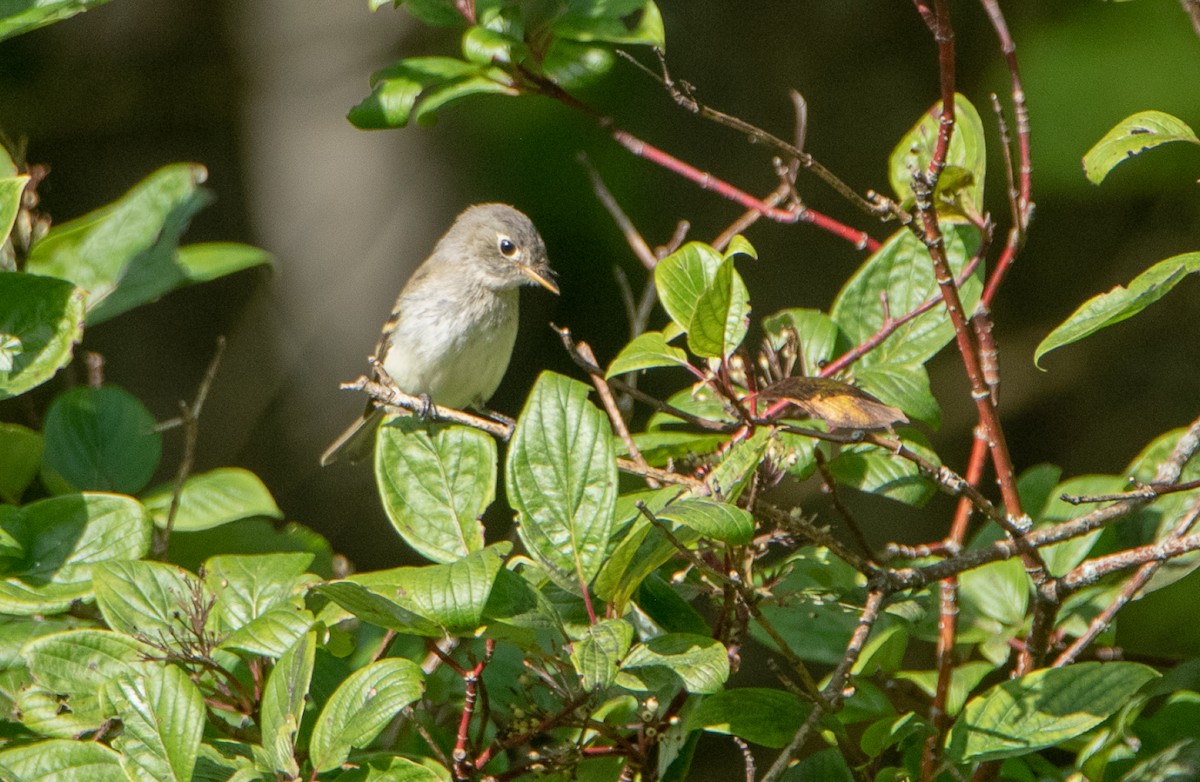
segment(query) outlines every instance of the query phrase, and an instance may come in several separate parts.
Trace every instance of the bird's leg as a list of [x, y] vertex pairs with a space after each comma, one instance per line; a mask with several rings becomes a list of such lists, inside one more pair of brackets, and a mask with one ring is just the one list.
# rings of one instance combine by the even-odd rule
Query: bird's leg
[[420, 420], [426, 422], [432, 422], [438, 419], [435, 407], [429, 394], [425, 393], [420, 393], [418, 397], [421, 403], [419, 408], [414, 411]]

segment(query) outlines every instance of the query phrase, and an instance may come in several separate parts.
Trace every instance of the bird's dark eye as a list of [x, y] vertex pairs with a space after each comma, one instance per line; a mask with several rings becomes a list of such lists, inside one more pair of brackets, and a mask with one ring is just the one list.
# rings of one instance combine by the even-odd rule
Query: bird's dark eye
[[502, 255], [509, 258], [516, 257], [519, 253], [517, 245], [508, 237], [503, 236], [499, 238], [498, 244], [498, 248]]

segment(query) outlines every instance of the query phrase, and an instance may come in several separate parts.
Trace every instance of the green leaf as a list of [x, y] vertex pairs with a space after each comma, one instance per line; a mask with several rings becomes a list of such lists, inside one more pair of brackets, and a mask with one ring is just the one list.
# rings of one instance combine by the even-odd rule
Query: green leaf
[[837, 747], [828, 747], [801, 759], [782, 776], [782, 782], [851, 782], [856, 778]]
[[641, 334], [623, 348], [607, 369], [606, 379], [622, 374], [645, 369], [670, 366], [688, 366], [687, 354], [682, 349], [669, 345], [663, 332], [652, 331]]
[[[454, 563], [419, 567], [406, 567], [354, 575], [346, 583], [353, 583], [390, 602], [394, 608], [383, 607], [387, 612], [397, 608], [413, 614], [422, 620], [406, 631], [428, 636], [431, 624], [434, 637], [445, 634], [464, 635], [474, 633], [483, 622], [484, 609], [503, 564], [501, 553], [509, 544], [502, 544], [475, 552]], [[333, 599], [368, 621], [374, 621], [342, 602], [342, 597], [330, 595]], [[329, 587], [338, 586], [338, 581], [319, 587], [327, 595]], [[381, 626], [400, 628], [387, 624]]]
[[129, 782], [120, 764], [118, 754], [99, 742], [52, 739], [44, 741], [10, 747], [0, 751], [0, 767], [6, 771], [5, 779], [24, 780], [54, 780], [58, 782]]
[[710, 694], [720, 692], [730, 673], [726, 647], [714, 638], [683, 633], [669, 633], [635, 646], [621, 663], [616, 683], [631, 690], [665, 693], [679, 686], [694, 694]]
[[774, 438], [774, 433], [768, 428], [760, 427], [748, 438], [737, 443], [729, 448], [721, 462], [713, 468], [706, 480], [706, 485], [725, 502], [732, 503], [738, 499], [750, 482], [762, 461], [763, 457]]
[[[947, 693], [945, 710], [946, 714], [953, 716], [959, 712], [970, 694], [986, 676], [996, 670], [996, 666], [984, 661], [975, 661], [960, 664], [952, 670], [949, 689]], [[896, 678], [912, 682], [931, 698], [935, 696], [938, 678], [938, 671], [900, 671], [895, 674]]]
[[[420, 21], [431, 26], [459, 26], [464, 23], [464, 19], [451, 0], [396, 0], [395, 4], [399, 6], [402, 2], [409, 12]], [[374, 3], [378, 0], [370, 0]]]
[[398, 755], [375, 756], [364, 762], [358, 763], [356, 768], [345, 771], [336, 777], [337, 782], [448, 782], [451, 778], [450, 772], [430, 758], [421, 758], [425, 765]]
[[154, 417], [137, 398], [123, 389], [113, 386], [98, 388], [79, 386], [60, 394], [50, 406], [44, 425], [43, 469], [47, 481], [62, 489], [56, 493], [75, 491], [110, 491], [131, 495], [142, 489], [152, 477], [161, 457], [162, 435], [157, 431]]
[[182, 631], [187, 631], [189, 619], [186, 613], [199, 586], [196, 577], [180, 568], [166, 563], [143, 561], [118, 561], [102, 563], [94, 569], [93, 587], [98, 607], [106, 623], [114, 630], [135, 637], [147, 637], [159, 642], [170, 643]]
[[1200, 270], [1200, 252], [1192, 252], [1171, 257], [1157, 263], [1136, 277], [1127, 287], [1117, 286], [1108, 292], [1089, 299], [1044, 339], [1035, 350], [1034, 363], [1040, 367], [1040, 360], [1048, 352], [1073, 343], [1135, 315], [1167, 294], [1185, 277]]
[[434, 638], [445, 636], [443, 629], [435, 622], [362, 585], [347, 581], [335, 581], [316, 587], [315, 591], [331, 600], [363, 621], [398, 632]]
[[687, 729], [702, 729], [710, 732], [737, 736], [744, 740], [770, 748], [781, 748], [787, 745], [811, 710], [811, 704], [802, 703], [798, 697], [788, 692], [776, 689], [746, 687], [722, 691], [703, 700], [686, 717]]
[[[915, 310], [927, 301], [940, 295], [928, 249], [905, 227], [894, 234], [873, 254], [844, 286], [835, 300], [830, 315], [854, 345], [862, 343], [880, 330], [886, 321], [882, 300], [886, 298], [888, 315], [897, 319]], [[858, 366], [867, 367], [876, 364], [922, 364], [934, 355], [955, 336], [944, 306], [939, 305], [898, 327], [885, 341], [861, 359]], [[974, 226], [942, 223], [946, 254], [956, 279], [979, 246], [980, 234]], [[982, 291], [982, 272], [979, 268], [958, 288], [965, 313], [973, 312]]]
[[0, 178], [0, 245], [3, 245], [9, 236], [20, 208], [23, 191], [30, 178], [26, 175]]
[[588, 386], [552, 372], [541, 373], [518, 420], [509, 449], [507, 464], [507, 487], [510, 504], [519, 512], [521, 541], [537, 561], [541, 563], [559, 586], [577, 595], [589, 585], [603, 564], [613, 526], [617, 479], [613, 436], [606, 416], [587, 400]]
[[133, 638], [107, 630], [79, 629], [39, 637], [27, 644], [23, 651], [28, 666], [37, 682], [56, 691], [67, 694], [95, 694], [110, 680], [121, 674], [138, 674], [143, 672], [147, 659], [154, 655], [153, 648]]
[[1160, 675], [1149, 666], [1126, 662], [1085, 662], [1064, 667], [1038, 670], [1019, 678], [1002, 682], [968, 703], [947, 737], [947, 754], [956, 762], [986, 761], [1024, 755], [1046, 747], [1059, 745], [1091, 729], [1122, 707], [1144, 684]]
[[270, 610], [232, 632], [221, 641], [219, 649], [239, 651], [262, 657], [277, 658], [283, 654], [314, 626], [316, 619], [312, 612], [291, 607]]
[[593, 83], [610, 70], [615, 62], [615, 57], [611, 50], [603, 46], [593, 45], [556, 36], [541, 59], [541, 68], [545, 76], [567, 90], [577, 89]]
[[[728, 441], [729, 435], [710, 432], [704, 433], [675, 430], [659, 430], [633, 434], [632, 438], [643, 458], [652, 466], [664, 467], [672, 460], [690, 459], [715, 453]], [[620, 455], [627, 456], [628, 450], [623, 442], [618, 442], [617, 447]]]
[[[976, 217], [982, 213], [986, 162], [985, 138], [982, 122], [977, 111], [966, 97], [955, 93], [955, 126], [946, 158], [946, 167], [941, 174], [936, 195], [939, 213], [944, 213], [947, 206], [954, 212]], [[942, 104], [939, 100], [903, 137], [889, 156], [889, 179], [893, 189], [906, 209], [916, 203], [912, 187], [913, 172], [927, 173], [937, 145]]]
[[458, 425], [429, 426], [412, 416], [392, 416], [378, 428], [375, 452], [375, 476], [384, 508], [395, 529], [412, 548], [425, 557], [436, 562], [452, 562], [484, 547], [484, 528], [478, 519], [494, 499], [497, 463], [496, 445], [492, 437], [478, 430]]
[[818, 376], [823, 365], [834, 358], [840, 335], [838, 325], [826, 314], [816, 309], [785, 309], [764, 319], [763, 326], [773, 349], [779, 350], [785, 345], [788, 330], [797, 334], [799, 344], [798, 369], [795, 373], [805, 376]]
[[131, 780], [144, 780], [148, 782], [185, 781], [192, 780], [205, 722], [205, 707], [202, 693], [181, 668], [171, 665], [152, 668], [139, 676], [123, 675], [111, 681], [106, 691], [115, 706], [123, 726], [122, 734], [115, 744], [122, 754], [122, 763]]
[[[219, 468], [208, 472], [190, 476], [184, 483], [173, 529], [174, 532], [202, 531], [244, 519], [259, 517], [282, 519], [284, 514], [278, 507], [269, 491], [259, 478], [247, 470], [240, 468]], [[174, 491], [174, 484], [164, 484], [148, 492], [142, 500], [152, 514], [155, 524], [161, 528], [166, 526]]]
[[518, 38], [499, 30], [477, 25], [470, 28], [463, 34], [462, 45], [463, 56], [469, 61], [481, 65], [490, 65], [495, 62], [500, 63], [521, 62], [529, 55], [528, 47]]
[[333, 552], [327, 539], [312, 530], [293, 522], [280, 525], [262, 517], [254, 517], [200, 532], [175, 533], [171, 536], [167, 559], [195, 572], [214, 554], [253, 554], [283, 552], [304, 552], [312, 554], [315, 558], [309, 570], [325, 578], [333, 578]]
[[518, 95], [520, 91], [508, 83], [506, 75], [499, 69], [445, 57], [419, 57], [405, 59], [372, 75], [371, 81], [373, 89], [370, 95], [349, 111], [348, 120], [360, 129], [379, 129], [405, 127], [411, 118], [419, 119], [451, 101], [475, 93]]
[[273, 264], [273, 258], [268, 252], [254, 246], [232, 242], [211, 242], [194, 244], [178, 248], [175, 257], [175, 264], [190, 284], [211, 281], [256, 266]]
[[0, 502], [18, 504], [25, 491], [37, 475], [43, 451], [43, 439], [41, 434], [18, 424], [0, 422]]
[[[636, 10], [615, 15], [608, 6], [600, 14], [595, 10], [596, 3], [572, 3], [569, 11], [556, 19], [551, 26], [551, 33], [556, 37], [585, 42], [600, 42], [612, 44], [640, 44], [663, 48], [665, 44], [665, 34], [661, 14], [655, 3], [648, 1], [637, 3], [641, 11]], [[602, 3], [606, 6], [617, 5], [610, 3]], [[627, 20], [632, 14], [636, 17]]]
[[204, 167], [196, 164], [172, 164], [152, 173], [118, 200], [75, 220], [57, 225], [32, 249], [27, 265], [28, 271], [63, 278], [88, 291], [87, 322], [92, 326], [159, 297], [189, 281], [176, 263], [178, 241], [191, 219], [211, 198], [199, 185], [208, 176]]
[[634, 632], [633, 626], [621, 619], [608, 619], [586, 627], [581, 638], [573, 641], [570, 656], [571, 661], [580, 677], [581, 687], [590, 691], [610, 687], [616, 678], [618, 664], [628, 651]]
[[0, 583], [0, 613], [23, 615], [56, 613], [67, 609], [75, 601], [90, 598], [92, 591], [92, 567], [100, 562], [141, 559], [149, 550], [151, 525], [148, 513], [136, 500], [124, 496], [101, 494], [81, 494], [55, 497], [29, 504], [14, 513], [0, 514], [0, 529], [19, 542], [25, 553], [23, 560], [9, 566], [6, 576]]
[[1101, 138], [1083, 157], [1083, 167], [1088, 180], [1098, 186], [1118, 164], [1147, 150], [1170, 142], [1184, 141], [1200, 145], [1200, 140], [1190, 126], [1174, 116], [1160, 111], [1142, 111], [1126, 117]]
[[654, 272], [655, 282], [663, 307], [678, 326], [686, 331], [691, 324], [700, 300], [711, 285], [723, 261], [723, 257], [708, 245], [698, 242], [689, 242], [675, 252], [662, 259], [656, 266]]
[[401, 709], [418, 700], [424, 692], [423, 675], [420, 668], [410, 660], [386, 657], [356, 671], [341, 684], [326, 703], [314, 726], [309, 745], [309, 755], [316, 772], [330, 771], [338, 767], [348, 759], [351, 749], [364, 747], [372, 742]]
[[207, 589], [216, 599], [209, 616], [210, 629], [219, 634], [225, 634], [245, 628], [257, 620], [279, 609], [300, 609], [303, 604], [300, 596], [305, 585], [313, 579], [305, 574], [314, 557], [308, 553], [277, 553], [275, 554], [246, 556], [226, 555], [213, 557], [205, 563], [204, 578]]
[[701, 498], [687, 498], [671, 503], [656, 515], [660, 518], [691, 528], [706, 538], [736, 545], [746, 545], [753, 537], [755, 525], [753, 516], [747, 511], [736, 506]]
[[0, 7], [0, 41], [71, 17], [88, 9], [102, 5], [109, 0], [11, 0]]
[[316, 646], [316, 634], [311, 630], [279, 659], [266, 680], [261, 707], [262, 744], [264, 758], [274, 770], [295, 777], [300, 773], [295, 756], [294, 740], [299, 728], [313, 671]]
[[84, 292], [63, 280], [17, 272], [0, 272], [0, 400], [17, 396], [47, 381], [70, 360], [74, 345], [81, 339], [84, 315]]
[[[1061, 499], [1062, 494], [1077, 495], [1094, 495], [1122, 492], [1128, 483], [1123, 477], [1103, 475], [1086, 475], [1072, 478], [1058, 485], [1047, 503], [1036, 526], [1041, 527], [1056, 525], [1094, 510], [1094, 505], [1074, 505]], [[1097, 529], [1090, 533], [1072, 538], [1039, 550], [1051, 576], [1061, 577], [1081, 563], [1088, 555], [1103, 530]]]
[[[921, 474], [917, 466], [909, 460], [900, 458], [885, 449], [869, 445], [854, 445], [843, 448], [828, 464], [829, 470], [839, 483], [909, 505], [920, 507], [935, 493], [934, 485]], [[928, 460], [937, 463], [936, 454], [925, 444], [914, 439], [915, 435], [909, 434], [903, 438], [905, 445]]]
[[750, 309], [748, 293], [740, 276], [734, 267], [734, 258], [726, 258], [719, 266], [710, 284], [696, 302], [695, 310], [688, 326], [688, 344], [693, 353], [701, 357], [716, 358], [727, 358], [742, 342], [748, 329], [748, 318]]

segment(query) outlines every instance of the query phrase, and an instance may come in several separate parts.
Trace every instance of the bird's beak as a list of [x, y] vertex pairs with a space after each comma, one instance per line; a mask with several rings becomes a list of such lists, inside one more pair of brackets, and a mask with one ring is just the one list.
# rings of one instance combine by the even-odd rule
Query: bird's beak
[[556, 295], [560, 293], [559, 287], [553, 278], [553, 272], [549, 267], [544, 265], [540, 266], [521, 265], [521, 271], [533, 282], [547, 289]]

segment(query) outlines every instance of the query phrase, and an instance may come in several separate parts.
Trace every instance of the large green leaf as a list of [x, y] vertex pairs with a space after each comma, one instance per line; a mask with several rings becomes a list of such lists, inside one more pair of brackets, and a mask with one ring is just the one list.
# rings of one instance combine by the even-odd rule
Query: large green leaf
[[985, 761], [1024, 755], [1042, 748], [1061, 744], [1091, 729], [1123, 706], [1145, 684], [1160, 674], [1148, 666], [1127, 662], [1085, 662], [1064, 667], [1038, 670], [1016, 679], [1005, 681], [969, 701], [947, 737], [947, 755], [957, 762]]
[[4, 776], [21, 782], [25, 780], [53, 780], [57, 782], [129, 782], [120, 764], [118, 753], [98, 742], [57, 739], [52, 739], [35, 743], [13, 746], [0, 751], [0, 767], [7, 772]]
[[131, 780], [138, 782], [186, 782], [192, 780], [205, 723], [205, 707], [202, 693], [181, 668], [169, 665], [151, 668], [141, 675], [122, 675], [111, 681], [106, 688], [107, 695], [114, 704], [123, 727], [121, 735], [114, 743], [121, 752], [122, 764]]
[[753, 536], [755, 524], [753, 516], [747, 511], [734, 505], [714, 501], [702, 498], [688, 498], [671, 503], [658, 513], [659, 518], [671, 521], [689, 528], [710, 539], [740, 545], [748, 544]]
[[371, 77], [372, 93], [349, 111], [348, 120], [363, 130], [405, 127], [412, 118], [421, 121], [445, 104], [467, 95], [483, 93], [517, 95], [519, 91], [509, 83], [508, 77], [501, 69], [446, 57], [417, 57], [406, 59], [376, 73]]
[[[424, 625], [404, 627], [404, 631], [437, 636], [444, 633], [459, 634], [473, 633], [484, 621], [484, 608], [504, 562], [501, 552], [508, 551], [509, 542], [483, 549], [448, 565], [427, 565], [423, 567], [400, 567], [352, 576], [346, 582], [361, 586], [392, 604], [392, 608], [384, 607], [389, 613], [399, 609], [424, 619]], [[368, 621], [375, 621], [342, 602], [341, 596], [329, 595], [336, 601]], [[338, 586], [337, 582], [321, 587], [328, 595], [329, 586]], [[382, 624], [386, 627], [402, 628], [394, 625]], [[396, 614], [398, 619], [404, 619], [404, 614]], [[432, 624], [434, 633], [427, 627]]]
[[788, 331], [793, 332], [798, 339], [799, 353], [797, 367], [792, 373], [807, 376], [818, 375], [823, 365], [833, 358], [841, 336], [837, 324], [826, 314], [817, 309], [785, 309], [763, 319], [763, 326], [772, 347], [777, 351], [785, 344]]
[[182, 630], [186, 638], [189, 619], [187, 611], [199, 586], [198, 578], [180, 568], [166, 563], [143, 561], [116, 561], [102, 563], [94, 569], [93, 586], [97, 604], [106, 623], [114, 630], [136, 637], [146, 637], [175, 645], [172, 641]]
[[496, 445], [492, 437], [476, 429], [455, 425], [429, 427], [412, 416], [393, 416], [378, 428], [375, 452], [375, 476], [384, 508], [394, 527], [411, 547], [428, 559], [438, 562], [452, 562], [484, 547], [484, 529], [479, 518], [494, 499], [497, 463]]
[[[982, 212], [986, 165], [985, 139], [982, 121], [977, 111], [966, 97], [956, 93], [954, 104], [956, 122], [946, 158], [946, 165], [939, 180], [937, 194], [939, 213], [956, 202], [958, 207], [951, 210], [979, 216]], [[927, 173], [936, 147], [941, 121], [942, 104], [940, 100], [905, 134], [889, 156], [888, 174], [893, 190], [907, 209], [916, 202], [912, 184], [914, 172]]]
[[527, 550], [542, 564], [558, 585], [577, 594], [588, 586], [603, 564], [614, 522], [617, 476], [614, 439], [606, 416], [587, 400], [588, 386], [552, 372], [543, 372], [532, 390], [514, 432], [507, 460], [507, 489], [510, 503], [520, 514], [520, 536]]
[[299, 774], [299, 767], [295, 757], [295, 738], [299, 729], [313, 672], [316, 646], [316, 633], [311, 631], [304, 636], [278, 660], [267, 679], [262, 697], [261, 716], [263, 760], [274, 770], [295, 777]]
[[1046, 353], [1077, 341], [1135, 315], [1167, 294], [1185, 277], [1200, 270], [1200, 252], [1192, 252], [1171, 257], [1155, 264], [1135, 278], [1127, 287], [1117, 286], [1108, 292], [1089, 299], [1044, 339], [1035, 350], [1034, 361], [1037, 366]]
[[710, 637], [681, 633], [669, 633], [635, 646], [621, 663], [616, 683], [631, 690], [667, 694], [680, 685], [690, 693], [711, 694], [721, 690], [730, 673], [728, 653], [724, 645]]
[[84, 216], [55, 226], [32, 250], [26, 266], [29, 271], [65, 279], [88, 291], [87, 322], [93, 325], [157, 298], [188, 281], [175, 262], [178, 240], [192, 218], [211, 198], [200, 186], [208, 174], [203, 167], [195, 164], [174, 164], [160, 169], [143, 180], [118, 200]]
[[82, 335], [84, 315], [84, 292], [63, 280], [17, 272], [0, 272], [0, 400], [19, 395], [47, 381], [70, 360], [73, 348]]
[[661, 14], [655, 3], [650, 0], [620, 3], [607, 0], [577, 1], [569, 3], [569, 10], [555, 19], [550, 29], [555, 36], [583, 42], [601, 42], [611, 44], [640, 44], [664, 48], [665, 36]]
[[301, 597], [304, 587], [314, 577], [304, 575], [314, 559], [310, 553], [277, 553], [250, 556], [226, 555], [213, 557], [204, 564], [204, 579], [209, 591], [216, 597], [209, 619], [213, 631], [223, 634], [242, 629], [273, 611], [282, 608], [299, 608], [303, 605]]
[[1101, 138], [1083, 157], [1083, 167], [1088, 180], [1097, 185], [1120, 163], [1139, 154], [1144, 151], [1170, 142], [1184, 141], [1200, 145], [1200, 140], [1190, 126], [1174, 116], [1160, 111], [1142, 111], [1126, 117]]
[[157, 431], [155, 418], [135, 396], [115, 386], [100, 387], [78, 386], [59, 395], [50, 406], [44, 425], [43, 473], [47, 482], [61, 493], [72, 491], [111, 491], [132, 495], [143, 488], [152, 477], [161, 457], [162, 435]]
[[[911, 461], [899, 457], [885, 449], [869, 445], [854, 445], [843, 448], [839, 454], [829, 461], [829, 470], [838, 482], [862, 491], [882, 496], [913, 506], [920, 507], [933, 495], [935, 489], [931, 481], [920, 474], [919, 468]], [[904, 444], [910, 449], [932, 462], [937, 463], [936, 454], [923, 442], [918, 442], [916, 433], [905, 435]]]
[[326, 703], [314, 726], [309, 744], [309, 756], [317, 772], [331, 771], [346, 761], [352, 748], [365, 746], [375, 739], [400, 710], [420, 698], [424, 690], [423, 676], [420, 668], [409, 659], [385, 658], [356, 671], [341, 684]]
[[706, 698], [687, 714], [686, 723], [689, 728], [737, 736], [747, 741], [771, 748], [781, 748], [787, 745], [811, 710], [811, 705], [803, 703], [796, 695], [782, 690], [763, 688], [737, 688], [723, 691]]
[[108, 2], [108, 0], [7, 0], [0, 4], [0, 41], [71, 17], [79, 13]]
[[5, 577], [0, 583], [0, 612], [21, 615], [57, 613], [67, 609], [75, 601], [90, 598], [92, 591], [92, 567], [101, 562], [140, 559], [149, 551], [152, 525], [148, 513], [137, 501], [125, 496], [104, 494], [62, 495], [30, 504], [17, 511], [0, 514], [0, 529], [19, 543], [24, 552], [23, 558], [9, 564]]
[[[208, 472], [188, 477], [183, 486], [173, 529], [175, 533], [201, 531], [249, 518], [262, 517], [281, 520], [284, 514], [278, 507], [268, 489], [256, 475], [242, 468], [218, 468]], [[143, 502], [150, 511], [157, 526], [166, 527], [175, 487], [172, 483], [159, 486], [144, 494]]]
[[[940, 294], [927, 247], [909, 230], [903, 227], [890, 237], [863, 265], [838, 293], [829, 315], [854, 344], [861, 343], [879, 331], [885, 322], [884, 297], [887, 302], [886, 314], [898, 319]], [[858, 365], [924, 363], [952, 339], [955, 333], [944, 308], [940, 303], [932, 309], [900, 326], [880, 345], [861, 359]], [[979, 247], [979, 231], [972, 226], [947, 222], [942, 224], [946, 254], [953, 272], [957, 276]], [[976, 305], [982, 290], [982, 272], [978, 269], [958, 288], [965, 312], [970, 313]]]
[[928, 372], [922, 364], [916, 363], [904, 364], [876, 363], [863, 368], [855, 368], [854, 378], [858, 387], [872, 394], [885, 403], [899, 408], [911, 419], [925, 423], [935, 430], [940, 426], [941, 418], [940, 408], [932, 392]]

